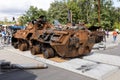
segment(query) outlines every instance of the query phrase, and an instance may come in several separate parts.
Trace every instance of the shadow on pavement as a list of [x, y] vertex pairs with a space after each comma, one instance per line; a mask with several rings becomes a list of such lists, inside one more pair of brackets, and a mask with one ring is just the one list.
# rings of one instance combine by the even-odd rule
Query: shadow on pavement
[[31, 72], [25, 71], [26, 70], [22, 70], [16, 69], [18, 70], [13, 70], [5, 72], [0, 72], [0, 80], [35, 80], [37, 76]]

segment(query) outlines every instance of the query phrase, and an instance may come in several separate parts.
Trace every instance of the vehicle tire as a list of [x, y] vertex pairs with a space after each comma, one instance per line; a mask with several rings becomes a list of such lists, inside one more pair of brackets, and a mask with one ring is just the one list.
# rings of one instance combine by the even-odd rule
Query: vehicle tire
[[48, 58], [46, 59], [51, 58], [55, 56], [54, 51], [52, 48], [46, 48], [45, 52], [43, 54], [44, 58]]
[[39, 46], [33, 46], [30, 51], [31, 51], [31, 54], [36, 55], [36, 54], [40, 54], [41, 53], [40, 48]]
[[25, 51], [29, 48], [28, 47], [27, 43], [21, 43], [19, 46], [19, 50], [24, 51]]
[[18, 49], [18, 43], [13, 43], [13, 47], [16, 49]]
[[84, 53], [84, 48], [83, 47], [79, 47], [78, 51], [79, 55], [83, 55]]

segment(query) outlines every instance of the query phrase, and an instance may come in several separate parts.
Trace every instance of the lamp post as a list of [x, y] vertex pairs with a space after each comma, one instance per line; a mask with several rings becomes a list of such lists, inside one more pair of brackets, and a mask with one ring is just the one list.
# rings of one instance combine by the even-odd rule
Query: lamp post
[[72, 23], [72, 11], [70, 10], [68, 10], [68, 22]]
[[98, 19], [99, 27], [101, 25], [100, 16], [100, 0], [98, 0]]
[[72, 10], [70, 10], [70, 15], [71, 13], [70, 18], [71, 21], [70, 21], [72, 25]]

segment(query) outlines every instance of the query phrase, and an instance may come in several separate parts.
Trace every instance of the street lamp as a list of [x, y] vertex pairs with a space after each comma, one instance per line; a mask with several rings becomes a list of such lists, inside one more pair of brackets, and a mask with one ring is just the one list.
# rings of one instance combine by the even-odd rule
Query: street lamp
[[99, 27], [101, 25], [100, 18], [100, 0], [98, 0], [98, 19]]

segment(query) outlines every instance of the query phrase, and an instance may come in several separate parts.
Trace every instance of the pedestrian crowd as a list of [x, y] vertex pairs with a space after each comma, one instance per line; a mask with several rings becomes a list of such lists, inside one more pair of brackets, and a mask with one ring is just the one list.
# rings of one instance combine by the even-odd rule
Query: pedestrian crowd
[[1, 37], [1, 41], [0, 39], [1, 43], [2, 44], [10, 44], [11, 42], [11, 36], [9, 31], [8, 30], [7, 26], [1, 26], [0, 31]]

